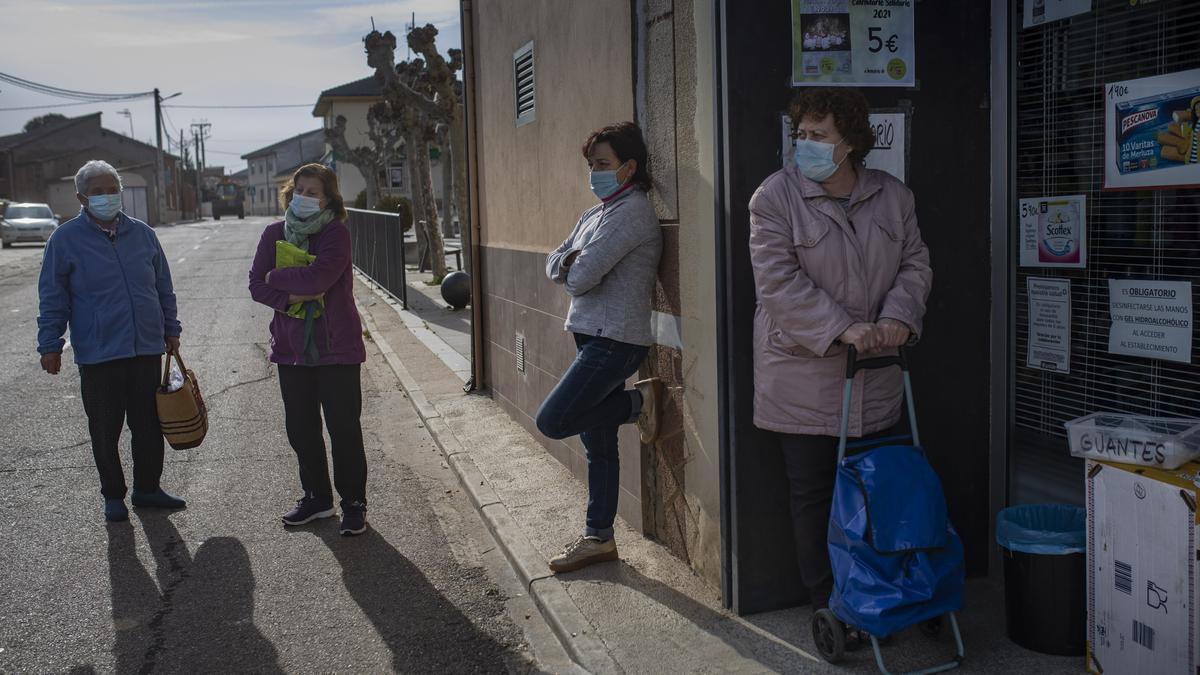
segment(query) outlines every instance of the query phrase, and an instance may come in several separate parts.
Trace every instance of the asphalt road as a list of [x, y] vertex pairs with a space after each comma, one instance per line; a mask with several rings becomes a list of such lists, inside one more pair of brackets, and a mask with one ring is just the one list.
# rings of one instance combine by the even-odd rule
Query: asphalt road
[[[364, 378], [364, 425], [369, 467], [369, 532], [357, 538], [339, 537], [336, 518], [285, 531], [278, 518], [299, 495], [295, 461], [284, 434], [276, 372], [266, 359], [270, 310], [249, 300], [245, 276], [265, 219], [250, 218], [161, 228], [157, 231], [171, 264], [184, 328], [182, 354], [189, 367], [196, 371], [210, 410], [210, 434], [200, 449], [168, 452], [162, 486], [189, 501], [187, 510], [172, 513], [132, 509], [130, 523], [105, 524], [79, 391], [78, 373], [68, 348], [60, 376], [42, 373], [36, 354], [37, 279], [42, 247], [20, 246], [0, 252], [0, 587], [0, 672], [523, 672], [532, 669], [527, 626], [519, 625], [532, 611], [474, 513], [374, 346], [369, 343]], [[127, 480], [131, 477], [126, 434], [123, 444]]]

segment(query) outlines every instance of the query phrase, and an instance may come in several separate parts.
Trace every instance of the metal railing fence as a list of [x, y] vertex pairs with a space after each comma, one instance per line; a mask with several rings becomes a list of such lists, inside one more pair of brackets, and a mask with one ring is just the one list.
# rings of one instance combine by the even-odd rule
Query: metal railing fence
[[359, 271], [400, 301], [404, 309], [408, 308], [405, 258], [404, 249], [404, 234], [401, 228], [398, 214], [349, 208], [347, 224], [351, 232], [352, 242], [352, 262]]

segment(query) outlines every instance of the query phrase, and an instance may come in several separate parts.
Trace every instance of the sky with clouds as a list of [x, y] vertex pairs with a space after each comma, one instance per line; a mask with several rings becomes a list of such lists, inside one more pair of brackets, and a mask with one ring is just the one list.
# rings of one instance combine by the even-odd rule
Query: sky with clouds
[[[146, 91], [158, 87], [164, 96], [183, 93], [165, 104], [169, 132], [177, 139], [181, 128], [190, 139], [190, 124], [204, 120], [212, 124], [206, 150], [209, 165], [225, 165], [230, 172], [245, 167], [242, 154], [322, 125], [310, 112], [320, 91], [371, 75], [361, 41], [373, 23], [381, 30], [391, 30], [401, 38], [397, 58], [406, 57], [402, 34], [414, 11], [418, 26], [430, 23], [439, 28], [438, 47], [441, 52], [461, 46], [458, 0], [27, 0], [0, 0], [0, 72], [41, 84], [86, 92], [117, 93]], [[131, 120], [116, 111], [130, 111], [134, 138], [153, 143], [154, 115], [152, 99], [52, 107], [69, 102], [0, 82], [0, 135], [18, 133], [29, 119], [51, 111], [72, 117], [102, 111], [102, 126], [129, 136]], [[304, 107], [255, 110], [186, 108], [182, 106], [233, 106], [238, 105], [300, 105]]]

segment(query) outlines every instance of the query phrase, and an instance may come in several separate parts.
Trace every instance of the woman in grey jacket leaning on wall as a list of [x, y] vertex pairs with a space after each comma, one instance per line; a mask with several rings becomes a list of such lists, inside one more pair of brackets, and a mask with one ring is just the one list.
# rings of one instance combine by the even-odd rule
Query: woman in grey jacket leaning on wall
[[662, 248], [659, 220], [646, 194], [652, 184], [646, 167], [647, 151], [640, 128], [630, 121], [604, 127], [590, 134], [582, 148], [590, 170], [590, 188], [601, 202], [585, 211], [566, 240], [548, 256], [547, 275], [573, 296], [565, 327], [574, 335], [578, 356], [540, 408], [535, 421], [541, 433], [555, 440], [580, 435], [587, 453], [589, 495], [584, 532], [549, 563], [554, 572], [567, 572], [598, 562], [618, 559], [613, 529], [619, 491], [618, 428], [623, 424], [638, 422], [643, 443], [655, 442], [661, 385], [657, 379], [643, 380], [627, 391], [624, 383], [637, 371], [653, 341], [651, 326], [651, 300]]

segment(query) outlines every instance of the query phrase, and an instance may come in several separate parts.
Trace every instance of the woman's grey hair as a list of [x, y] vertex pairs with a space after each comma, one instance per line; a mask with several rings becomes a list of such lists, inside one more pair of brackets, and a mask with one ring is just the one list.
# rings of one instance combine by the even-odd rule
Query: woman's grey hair
[[88, 184], [95, 177], [106, 174], [113, 176], [116, 180], [119, 186], [123, 191], [123, 184], [120, 176], [116, 169], [108, 163], [102, 160], [91, 160], [84, 164], [77, 172], [74, 179], [76, 189], [79, 194], [86, 195]]

